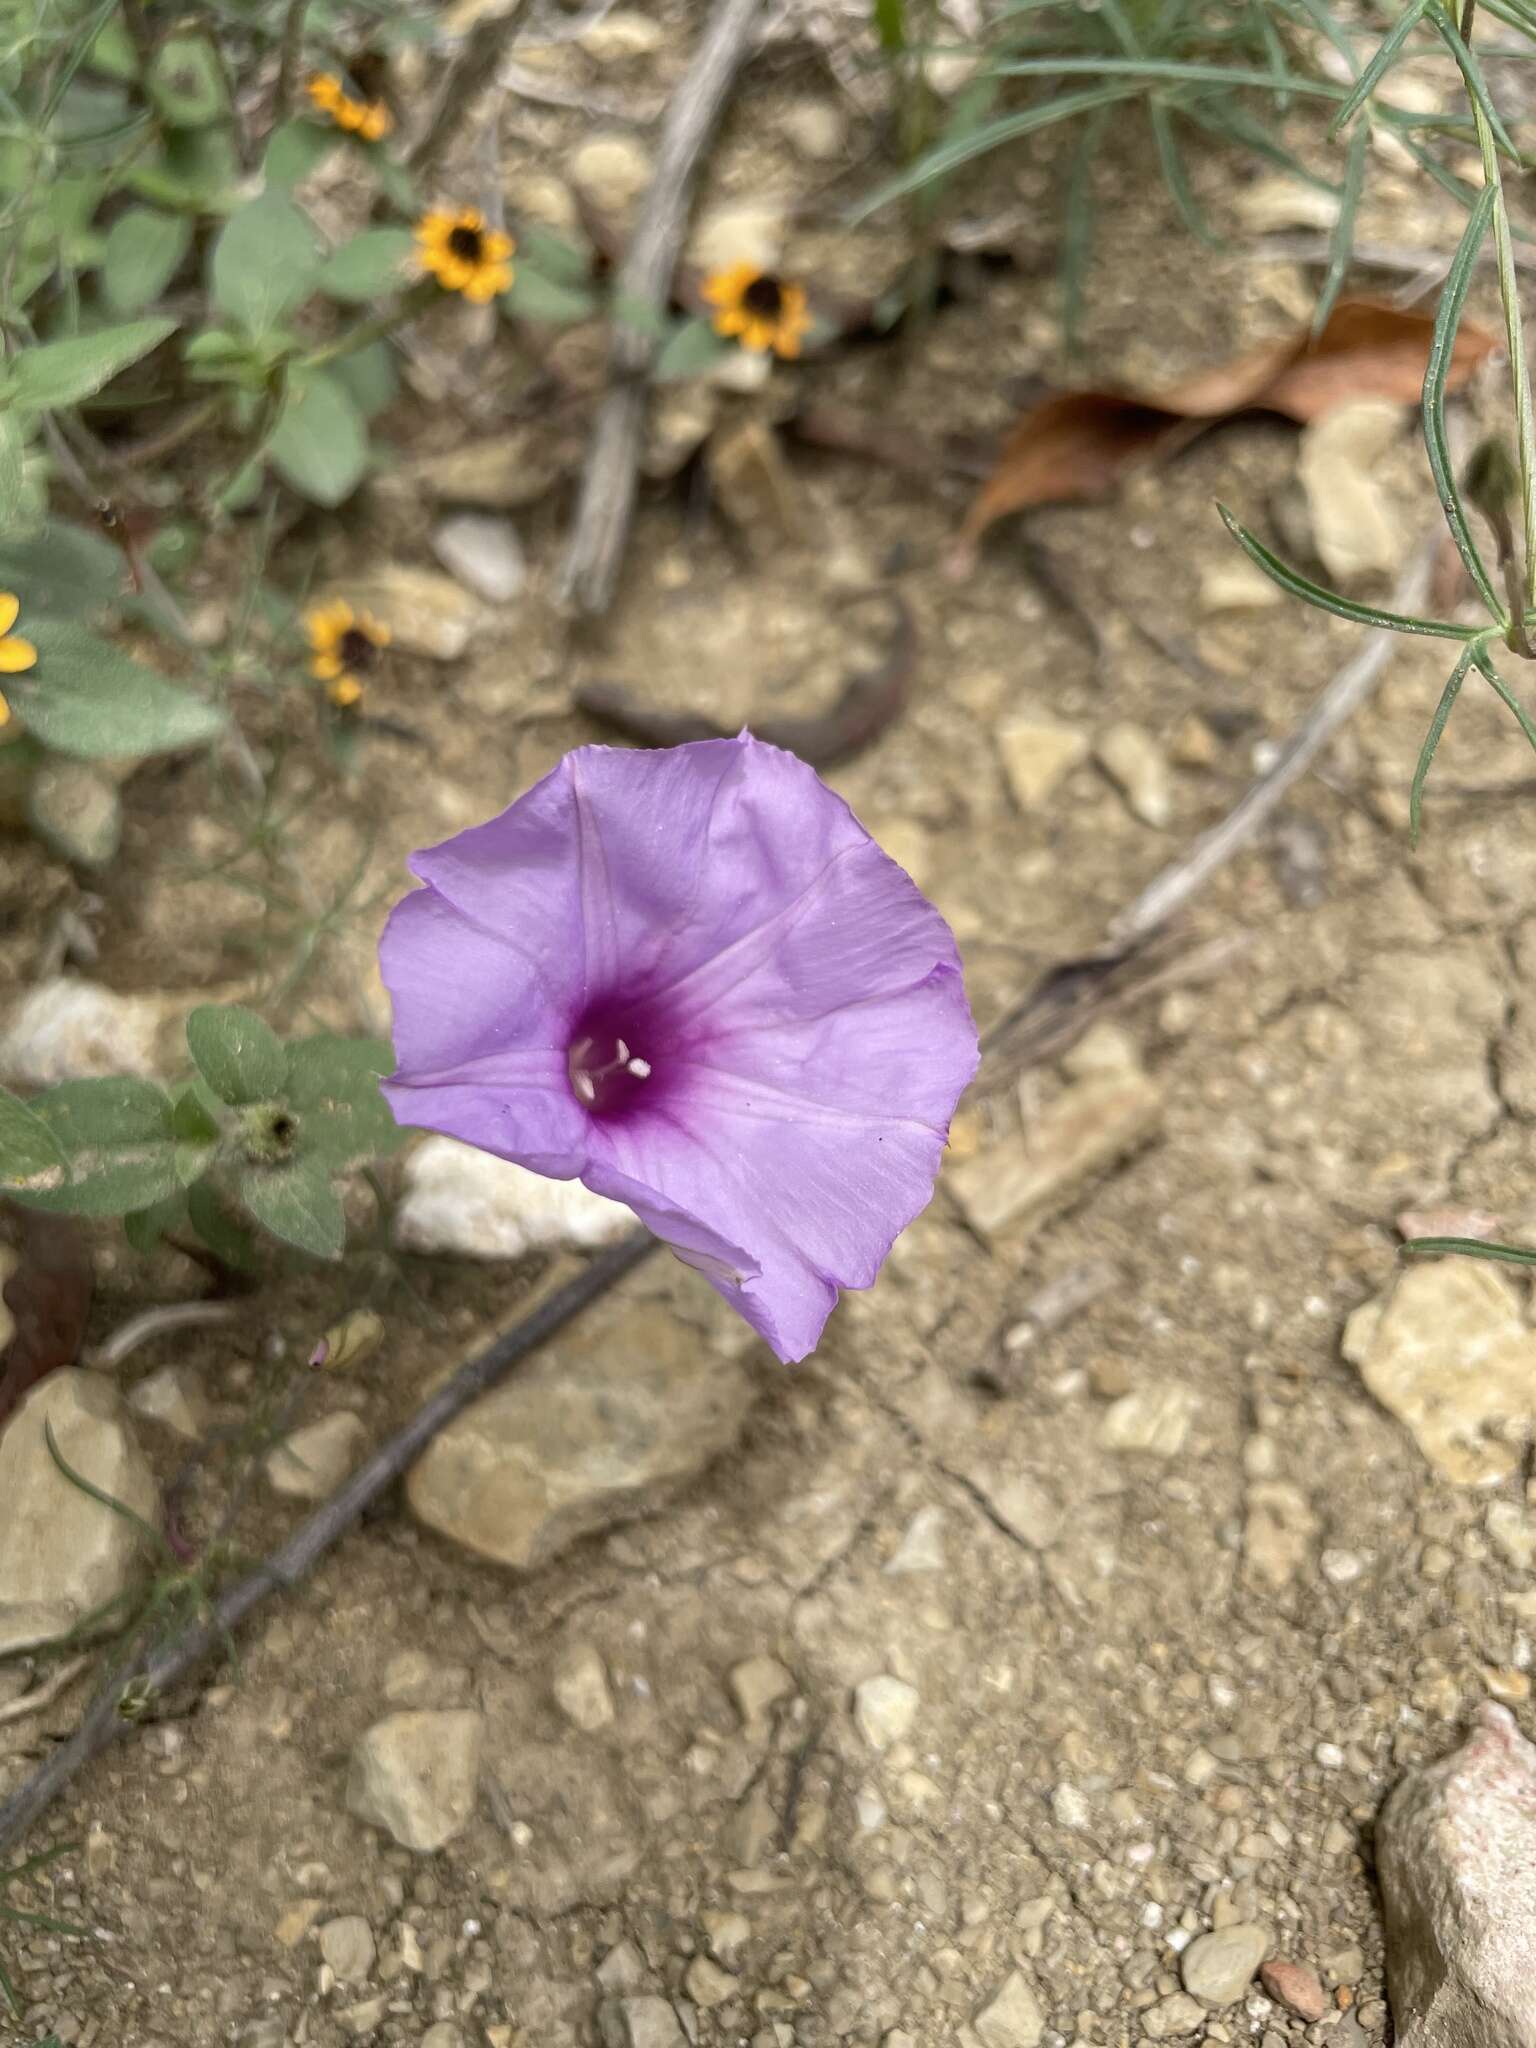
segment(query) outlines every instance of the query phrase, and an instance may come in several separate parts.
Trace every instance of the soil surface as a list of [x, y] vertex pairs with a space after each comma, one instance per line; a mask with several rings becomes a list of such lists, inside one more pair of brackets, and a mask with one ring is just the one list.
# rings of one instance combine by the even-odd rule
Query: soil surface
[[[91, 1940], [0, 1928], [27, 2011], [0, 2039], [135, 2048], [421, 2043], [434, 2048], [586, 2048], [605, 1998], [667, 1997], [701, 2048], [1089, 2044], [1387, 2040], [1371, 1820], [1405, 1764], [1440, 1752], [1489, 1691], [1526, 1716], [1536, 1595], [1484, 1531], [1493, 1493], [1448, 1484], [1340, 1355], [1344, 1319], [1394, 1276], [1404, 1209], [1481, 1208], [1528, 1230], [1536, 1019], [1526, 988], [1536, 856], [1522, 741], [1500, 705], [1469, 692], [1445, 737], [1418, 852], [1405, 834], [1407, 783], [1448, 662], [1433, 643], [1401, 642], [1381, 688], [1263, 839], [1215, 878], [1186, 935], [1235, 943], [1219, 972], [1167, 985], [1089, 1036], [1059, 1069], [1007, 1075], [962, 1112], [956, 1164], [1012, 1149], [1076, 1076], [1139, 1067], [1158, 1100], [1131, 1153], [1024, 1224], [978, 1235], [946, 1178], [870, 1293], [844, 1299], [815, 1358], [794, 1369], [745, 1351], [761, 1392], [739, 1444], [669, 1503], [520, 1577], [474, 1562], [389, 1503], [241, 1641], [239, 1668], [168, 1702], [82, 1778], [36, 1836], [82, 1845], [30, 1901], [93, 1929]], [[350, 783], [331, 774], [301, 713], [249, 707], [262, 747], [289, 743], [295, 857], [322, 889], [364, 873], [286, 1018], [386, 1022], [371, 946], [410, 849], [496, 811], [595, 728], [569, 711], [575, 685], [602, 678], [725, 722], [818, 708], [879, 653], [883, 610], [852, 595], [898, 590], [917, 634], [911, 701], [893, 729], [830, 780], [954, 923], [983, 1029], [1058, 961], [1090, 950], [1151, 875], [1229, 807], [1359, 641], [1356, 629], [1289, 604], [1213, 612], [1209, 578], [1233, 562], [1214, 498], [1275, 534], [1296, 498], [1296, 432], [1244, 421], [1099, 504], [1000, 526], [963, 584], [943, 572], [968, 485], [782, 444], [791, 516], [735, 523], [688, 481], [646, 487], [616, 608], [602, 631], [572, 636], [548, 601], [573, 495], [559, 483], [517, 514], [532, 581], [454, 663], [399, 652], [373, 701], [405, 734], [367, 733]], [[956, 296], [919, 332], [777, 372], [767, 394], [713, 396], [728, 420], [769, 419], [806, 393], [933, 436], [998, 434], [1028, 379], [1061, 373], [1051, 246], [1062, 166], [1048, 149], [992, 159], [964, 195], [968, 220], [1023, 216], [1009, 263], [969, 263]], [[35, 979], [49, 918], [84, 912], [100, 948], [91, 975], [121, 989], [242, 989], [281, 926], [210, 873], [235, 834], [204, 769], [149, 764], [131, 780], [125, 857], [89, 888], [33, 845], [7, 847], [5, 970]], [[1317, 266], [1261, 252], [1239, 206], [1254, 165], [1197, 153], [1195, 178], [1233, 241], [1215, 253], [1186, 236], [1130, 122], [1100, 161], [1101, 237], [1074, 374], [1159, 382], [1291, 330], [1310, 306]], [[410, 1260], [272, 1280], [228, 1330], [161, 1337], [123, 1368], [128, 1380], [175, 1360], [237, 1407], [362, 1298], [387, 1316], [383, 1349], [309, 1393], [309, 1416], [349, 1406], [376, 1437], [565, 1263]], [[786, 268], [875, 283], [905, 234], [890, 215], [853, 235], [836, 212], [882, 172], [881, 126], [805, 46], [783, 41], [754, 66], [708, 171], [706, 203], [788, 208]], [[398, 1704], [478, 1708], [522, 1731], [465, 1830], [437, 1855], [414, 1855], [349, 1815], [342, 1794], [353, 1742]], [[501, 134], [513, 214], [599, 130], [654, 143], [644, 121], [679, 76], [692, 10], [677, 8], [539, 69], [589, 108], [511, 100]], [[413, 369], [448, 379], [439, 401], [408, 393], [389, 424], [406, 455], [433, 454], [508, 421], [525, 371], [455, 314], [432, 325]], [[430, 564], [431, 503], [384, 480], [345, 515], [290, 532], [273, 575], [344, 586], [390, 560]], [[1091, 753], [1027, 810], [1009, 789], [1002, 733], [1042, 719], [1098, 740], [1128, 720], [1168, 771], [1168, 821], [1148, 825]], [[1258, 1992], [1187, 2014], [1179, 1958], [1192, 1937], [1238, 1922], [1321, 1975], [1330, 2009], [1310, 2025]], [[1361, 235], [1445, 253], [1459, 230], [1454, 204], [1384, 159]], [[102, 1235], [93, 1337], [198, 1283], [169, 1253], [147, 1266]], [[696, 1343], [729, 1341], [698, 1276], [655, 1260], [582, 1326], [621, 1330], [628, 1307], [658, 1298]], [[80, 1689], [0, 1732], [0, 1791], [18, 1782], [79, 1715]], [[1408, 415], [1385, 470], [1405, 556], [1436, 510]], [[578, 1648], [603, 1659], [615, 1715], [586, 1732], [551, 1697], [550, 1674]], [[1044, 1288], [1092, 1261], [1113, 1269], [1087, 1307], [1028, 1343], [1016, 1333]], [[314, 1930], [349, 1914], [367, 1921], [377, 1952], [360, 1980], [338, 1981]], [[779, 1696], [745, 1716], [731, 1674], [763, 1657], [783, 1667]], [[253, 1552], [290, 1525], [294, 1508], [259, 1487], [240, 1539]], [[855, 1688], [883, 1675], [906, 1691], [892, 1728], [854, 1711]], [[1147, 1448], [1126, 1442], [1127, 1394], [1172, 1419]], [[836, 137], [827, 162], [802, 153], [807, 105]], [[143, 1431], [166, 1476], [179, 1454]]]

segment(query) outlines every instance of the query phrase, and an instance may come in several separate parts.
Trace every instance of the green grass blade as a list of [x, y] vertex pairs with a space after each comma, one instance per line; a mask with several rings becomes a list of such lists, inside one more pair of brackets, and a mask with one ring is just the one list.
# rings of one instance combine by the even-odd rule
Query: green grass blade
[[1482, 188], [1475, 187], [1442, 165], [1429, 150], [1409, 134], [1400, 133], [1400, 139], [1426, 174], [1465, 208], [1473, 206]]
[[1446, 387], [1454, 346], [1477, 258], [1491, 221], [1498, 195], [1496, 187], [1486, 186], [1476, 201], [1439, 298], [1423, 388], [1422, 413], [1426, 448], [1442, 510], [1462, 560], [1492, 618], [1505, 624], [1506, 610], [1483, 563], [1463, 508], [1447, 436], [1445, 416]]
[[1335, 116], [1329, 133], [1336, 136], [1354, 117], [1371, 97], [1426, 12], [1431, 0], [1413, 0], [1397, 23], [1385, 37], [1359, 76], [1346, 102]]
[[1234, 100], [1214, 100], [1208, 103], [1192, 98], [1180, 108], [1186, 119], [1226, 142], [1233, 143], [1274, 164], [1301, 182], [1332, 194], [1338, 194], [1339, 186], [1307, 166], [1271, 134], [1261, 122], [1247, 114]]
[[1455, 1254], [1521, 1265], [1536, 1265], [1536, 1249], [1505, 1245], [1477, 1239], [1456, 1237], [1438, 1237], [1413, 1239], [1400, 1247], [1404, 1257]]
[[1410, 791], [1409, 816], [1410, 844], [1416, 847], [1420, 836], [1423, 791], [1428, 773], [1452, 710], [1471, 667], [1473, 659], [1473, 643], [1468, 643], [1460, 655], [1441, 695], [1419, 755]]
[[1529, 746], [1536, 753], [1536, 724], [1494, 666], [1484, 646], [1474, 650], [1473, 658], [1476, 666], [1516, 719]]
[[1198, 240], [1213, 248], [1220, 245], [1220, 239], [1211, 228], [1193, 193], [1173, 126], [1169, 108], [1159, 96], [1153, 95], [1148, 98], [1147, 109], [1163, 174], [1176, 208], [1187, 230]]
[[1252, 86], [1314, 98], [1341, 101], [1348, 96], [1344, 85], [1292, 73], [1276, 77], [1273, 73], [1246, 66], [1204, 64], [1190, 61], [1148, 58], [1119, 58], [1102, 55], [1080, 58], [1056, 56], [1010, 60], [992, 67], [999, 76], [1090, 76], [1133, 79], [1162, 83], [1183, 83], [1210, 86]]
[[1085, 118], [1073, 155], [1064, 198], [1059, 263], [1062, 341], [1067, 352], [1074, 348], [1082, 313], [1083, 287], [1091, 255], [1095, 217], [1093, 171], [1111, 110], [1101, 106]]
[[1427, 0], [1427, 14], [1456, 60], [1468, 92], [1487, 121], [1498, 148], [1514, 162], [1521, 163], [1520, 154], [1507, 132], [1492, 100], [1479, 62], [1438, 0]]
[[1278, 557], [1235, 519], [1231, 512], [1218, 502], [1217, 509], [1226, 527], [1250, 558], [1284, 590], [1314, 607], [1359, 624], [1422, 636], [1473, 641], [1484, 630], [1442, 621], [1423, 620], [1355, 602], [1311, 581]]
[[53, 1462], [64, 1477], [89, 1497], [126, 1521], [141, 1533], [152, 1546], [157, 1549], [172, 1569], [178, 1568], [178, 1561], [161, 1531], [125, 1503], [94, 1484], [73, 1468], [63, 1456], [54, 1434], [51, 1419], [45, 1419], [45, 1442]]
[[1347, 152], [1338, 213], [1330, 240], [1329, 261], [1312, 324], [1312, 335], [1315, 340], [1326, 326], [1345, 279], [1353, 249], [1355, 224], [1364, 178], [1367, 151], [1370, 138], [1370, 122], [1362, 121], [1351, 136]]
[[1002, 145], [1055, 123], [1134, 96], [1135, 87], [1125, 83], [1060, 96], [1043, 104], [991, 122], [965, 136], [938, 145], [851, 210], [846, 218], [849, 225], [857, 225], [876, 211]]

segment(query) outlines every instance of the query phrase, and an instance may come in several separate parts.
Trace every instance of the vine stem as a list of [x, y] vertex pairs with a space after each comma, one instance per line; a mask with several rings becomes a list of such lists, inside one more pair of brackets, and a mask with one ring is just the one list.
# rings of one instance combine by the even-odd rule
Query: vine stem
[[[1475, 93], [1469, 95], [1478, 141], [1485, 183], [1495, 192], [1492, 226], [1515, 405], [1523, 520], [1523, 610], [1536, 609], [1536, 424], [1519, 297], [1519, 281], [1497, 145], [1488, 119]], [[1466, 0], [1459, 24], [1461, 39], [1469, 48], [1477, 0]]]

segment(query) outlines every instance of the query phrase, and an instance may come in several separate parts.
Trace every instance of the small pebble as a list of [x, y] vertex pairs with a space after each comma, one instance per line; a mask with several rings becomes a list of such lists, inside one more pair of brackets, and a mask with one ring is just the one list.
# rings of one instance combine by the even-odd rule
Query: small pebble
[[1330, 2002], [1316, 1973], [1309, 1966], [1283, 1959], [1264, 1962], [1260, 1971], [1260, 1979], [1266, 1992], [1279, 2004], [1301, 2019], [1311, 2022], [1321, 2019], [1330, 2009]]

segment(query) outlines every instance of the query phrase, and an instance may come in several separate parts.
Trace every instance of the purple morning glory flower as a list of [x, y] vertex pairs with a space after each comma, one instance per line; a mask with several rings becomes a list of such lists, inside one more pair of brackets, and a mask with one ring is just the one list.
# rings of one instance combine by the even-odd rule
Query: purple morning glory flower
[[956, 1101], [976, 1070], [978, 1050], [954, 939], [945, 921], [806, 764], [747, 735], [649, 752], [581, 747], [499, 817], [411, 857], [424, 886], [394, 908], [381, 943], [381, 970], [393, 999], [397, 1073], [383, 1086], [396, 1116], [624, 1203], [713, 1285], [787, 1362], [813, 1349], [841, 1287], [869, 1287], [894, 1239], [929, 1200]]

